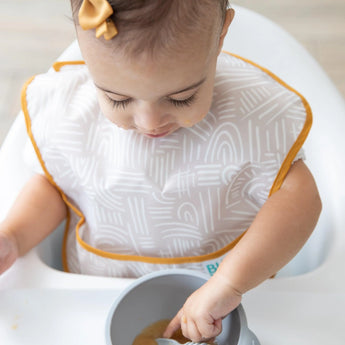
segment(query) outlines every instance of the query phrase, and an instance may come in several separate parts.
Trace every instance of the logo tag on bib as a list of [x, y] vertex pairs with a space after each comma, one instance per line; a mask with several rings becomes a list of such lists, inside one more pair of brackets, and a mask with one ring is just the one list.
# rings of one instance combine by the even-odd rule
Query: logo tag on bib
[[204, 271], [210, 276], [213, 276], [214, 274], [217, 270], [219, 266], [226, 254], [223, 255], [223, 256], [213, 259], [206, 261], [205, 261], [202, 263]]

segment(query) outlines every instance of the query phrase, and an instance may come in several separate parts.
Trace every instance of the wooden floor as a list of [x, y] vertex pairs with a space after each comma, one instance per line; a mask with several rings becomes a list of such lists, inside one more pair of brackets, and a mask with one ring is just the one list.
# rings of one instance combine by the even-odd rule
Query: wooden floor
[[[73, 24], [71, 20], [69, 0], [0, 0], [0, 142], [0, 146], [8, 129], [20, 107], [20, 90], [24, 81], [32, 75], [46, 70], [67, 45], [75, 38]], [[249, 0], [236, 0], [235, 3], [258, 12], [279, 24], [299, 40], [321, 64], [345, 97], [345, 0], [267, 0], [263, 1]]]

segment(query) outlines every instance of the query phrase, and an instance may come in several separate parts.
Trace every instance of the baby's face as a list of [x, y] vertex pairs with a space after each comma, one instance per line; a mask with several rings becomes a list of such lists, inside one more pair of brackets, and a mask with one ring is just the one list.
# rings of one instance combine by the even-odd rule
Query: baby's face
[[103, 114], [116, 125], [125, 129], [132, 130], [151, 138], [167, 136], [182, 127], [191, 127], [203, 119], [209, 111], [212, 101], [217, 55], [216, 48], [210, 52], [210, 48], [201, 42], [191, 42], [191, 48], [181, 53], [172, 55], [167, 58], [157, 58], [153, 60], [143, 55], [137, 58], [130, 59], [122, 55], [118, 56], [114, 52], [114, 48], [94, 38], [94, 33], [80, 30], [78, 34], [80, 47], [97, 89], [99, 102]]

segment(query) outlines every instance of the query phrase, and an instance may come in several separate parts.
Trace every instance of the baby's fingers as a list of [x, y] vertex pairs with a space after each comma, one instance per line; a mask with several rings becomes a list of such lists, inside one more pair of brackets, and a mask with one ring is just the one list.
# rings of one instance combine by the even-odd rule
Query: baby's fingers
[[213, 339], [221, 333], [222, 327], [222, 319], [210, 321], [205, 319], [200, 318], [195, 320], [191, 320], [185, 328], [183, 327], [183, 323], [181, 324], [182, 330], [184, 335], [190, 339], [195, 342], [200, 342], [208, 340]]
[[200, 332], [196, 324], [193, 319], [186, 320], [182, 317], [181, 327], [182, 333], [186, 338], [190, 339], [195, 342], [200, 342], [198, 341], [206, 340]]
[[18, 256], [18, 252], [14, 244], [7, 237], [2, 234], [0, 234], [0, 274], [1, 274], [9, 268], [14, 262]]
[[172, 320], [171, 320], [163, 334], [163, 337], [166, 338], [171, 338], [174, 333], [181, 327], [182, 309], [181, 309]]

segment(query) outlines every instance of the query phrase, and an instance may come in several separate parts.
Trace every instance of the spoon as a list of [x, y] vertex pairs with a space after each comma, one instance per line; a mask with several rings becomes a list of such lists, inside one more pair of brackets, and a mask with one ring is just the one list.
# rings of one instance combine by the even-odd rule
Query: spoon
[[180, 343], [175, 340], [171, 339], [163, 338], [159, 338], [155, 339], [158, 345], [208, 345], [207, 343], [203, 343], [187, 342], [183, 344]]

